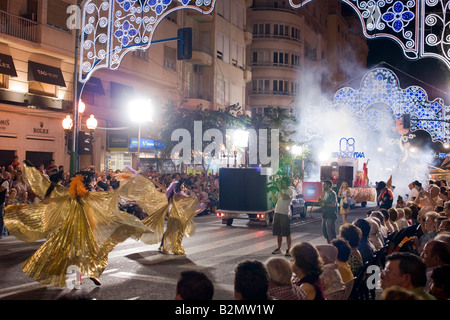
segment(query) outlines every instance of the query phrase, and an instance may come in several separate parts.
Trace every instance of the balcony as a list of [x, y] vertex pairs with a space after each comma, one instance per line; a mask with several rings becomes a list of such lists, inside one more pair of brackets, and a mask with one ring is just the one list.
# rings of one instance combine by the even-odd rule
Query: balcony
[[203, 46], [194, 44], [192, 51], [192, 58], [187, 61], [195, 65], [204, 66], [211, 66], [213, 63], [213, 58], [210, 49]]
[[252, 72], [250, 68], [248, 66], [244, 71], [244, 79], [246, 83], [248, 83], [252, 81]]
[[213, 14], [204, 14], [201, 12], [194, 10], [189, 10], [189, 12], [187, 14], [189, 17], [200, 23], [211, 22], [213, 21]]
[[199, 107], [205, 110], [209, 110], [210, 109], [212, 104], [211, 101], [205, 99], [211, 99], [208, 97], [200, 97], [198, 98], [187, 98], [185, 99], [183, 105], [182, 103], [182, 107], [188, 109], [195, 110]]
[[247, 31], [245, 31], [244, 34], [244, 39], [247, 46], [252, 44], [253, 40], [253, 34], [251, 32]]
[[17, 16], [0, 10], [0, 33], [4, 34], [25, 40], [33, 42], [38, 42], [37, 35], [37, 28], [38, 24], [34, 21]]

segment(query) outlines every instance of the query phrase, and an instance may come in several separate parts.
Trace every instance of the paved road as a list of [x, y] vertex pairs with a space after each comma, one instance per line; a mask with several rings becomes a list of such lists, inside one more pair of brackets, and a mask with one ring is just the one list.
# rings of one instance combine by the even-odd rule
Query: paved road
[[[102, 285], [98, 288], [88, 279], [83, 279], [81, 290], [73, 290], [44, 286], [23, 274], [20, 264], [36, 251], [44, 242], [24, 243], [10, 236], [0, 239], [0, 300], [52, 300], [66, 298], [85, 298], [101, 300], [170, 300], [174, 298], [175, 287], [178, 275], [182, 270], [193, 269], [201, 270], [209, 275], [215, 285], [215, 300], [234, 300], [233, 288], [234, 266], [243, 259], [254, 259], [265, 261], [272, 256], [271, 252], [276, 246], [276, 241], [269, 228], [251, 224], [246, 220], [235, 220], [231, 227], [224, 226], [220, 219], [213, 216], [201, 216], [194, 218], [198, 229], [193, 237], [184, 239], [183, 243], [187, 256], [163, 255], [157, 251], [158, 245], [147, 245], [130, 239], [118, 245], [109, 255], [109, 264], [100, 278]], [[325, 243], [321, 230], [320, 214], [314, 209], [311, 216], [304, 219], [292, 221], [291, 226], [293, 243], [307, 241], [317, 245]], [[369, 208], [358, 207], [350, 211], [349, 221], [359, 217], [364, 217]], [[337, 222], [337, 229], [341, 222], [340, 217]]]

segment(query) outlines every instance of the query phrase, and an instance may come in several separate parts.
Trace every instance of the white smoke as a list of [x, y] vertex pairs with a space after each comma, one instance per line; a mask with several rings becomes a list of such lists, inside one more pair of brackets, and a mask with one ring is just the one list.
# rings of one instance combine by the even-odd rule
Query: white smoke
[[[368, 175], [371, 185], [375, 186], [375, 182], [388, 180], [392, 175], [392, 185], [395, 186], [394, 192], [395, 200], [398, 194], [404, 197], [409, 191], [408, 186], [411, 181], [418, 180], [423, 183], [427, 181], [429, 166], [433, 159], [433, 150], [426, 146], [414, 146], [414, 131], [401, 135], [396, 129], [396, 122], [392, 110], [388, 105], [380, 103], [369, 106], [365, 112], [371, 112], [377, 121], [377, 127], [371, 128], [369, 123], [363, 123], [361, 119], [348, 110], [350, 106], [340, 106], [323, 111], [323, 101], [333, 104], [333, 100], [320, 93], [320, 86], [309, 80], [308, 89], [299, 105], [300, 109], [299, 123], [296, 134], [291, 139], [295, 141], [306, 143], [311, 151], [310, 159], [316, 163], [313, 171], [309, 172], [307, 180], [312, 181], [320, 181], [320, 166], [329, 165], [333, 162], [339, 162], [339, 165], [354, 165], [354, 177], [358, 169], [362, 171], [363, 165], [368, 159]], [[332, 158], [340, 149], [340, 142], [342, 138], [348, 139], [353, 138], [355, 142], [352, 150], [359, 153], [364, 158], [354, 159], [344, 159]], [[353, 67], [356, 73], [360, 74], [359, 80], [370, 70], [363, 69], [359, 67]], [[308, 72], [302, 72], [302, 78], [308, 78]], [[356, 90], [360, 89], [359, 85], [351, 87]], [[334, 92], [326, 94], [334, 98]], [[314, 74], [319, 70], [313, 70]], [[310, 79], [315, 78], [309, 75]], [[336, 89], [337, 91], [344, 86]]]

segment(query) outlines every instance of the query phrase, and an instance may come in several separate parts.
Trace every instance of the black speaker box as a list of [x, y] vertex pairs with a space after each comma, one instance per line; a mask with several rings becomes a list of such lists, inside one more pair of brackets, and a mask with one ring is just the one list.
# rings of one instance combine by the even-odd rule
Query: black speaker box
[[332, 166], [321, 166], [320, 169], [320, 179], [321, 181], [328, 180], [332, 180]]
[[219, 168], [219, 209], [230, 210], [265, 211], [271, 208], [269, 200], [269, 196], [266, 190], [267, 183], [269, 182], [269, 176], [260, 174], [260, 168]]

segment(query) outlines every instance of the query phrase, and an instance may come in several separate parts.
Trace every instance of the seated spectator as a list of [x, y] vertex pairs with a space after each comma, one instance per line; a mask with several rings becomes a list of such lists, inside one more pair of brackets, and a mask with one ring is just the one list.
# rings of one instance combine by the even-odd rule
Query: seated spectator
[[446, 201], [443, 206], [444, 208], [443, 214], [448, 218], [450, 219], [450, 201]]
[[306, 300], [325, 300], [325, 296], [320, 278], [323, 271], [323, 262], [316, 247], [308, 242], [302, 242], [291, 247], [289, 252], [291, 257], [292, 268], [297, 278], [293, 284], [299, 286], [306, 294]]
[[20, 200], [17, 197], [17, 190], [15, 188], [11, 188], [9, 191], [8, 197], [6, 202], [6, 206], [11, 205], [18, 205], [20, 204]]
[[433, 296], [438, 300], [450, 300], [450, 265], [446, 264], [448, 265], [443, 265], [435, 268], [431, 275], [431, 280], [430, 291]]
[[405, 217], [405, 210], [402, 208], [397, 208], [398, 217], [396, 221], [399, 231], [400, 230], [409, 226], [409, 224], [406, 218]]
[[433, 240], [445, 242], [446, 244], [450, 245], [450, 233], [444, 232], [446, 233], [441, 233], [436, 236]]
[[384, 291], [391, 287], [396, 285], [413, 292], [422, 299], [427, 300], [433, 300], [437, 299], [424, 290], [427, 281], [426, 276], [426, 266], [420, 257], [410, 253], [404, 252], [397, 252], [387, 256], [386, 266], [381, 274], [381, 287]]
[[399, 229], [399, 228], [396, 222], [398, 218], [398, 212], [396, 208], [389, 208], [388, 211], [389, 218], [389, 222], [392, 226], [393, 227], [393, 231], [398, 231]]
[[292, 277], [293, 273], [292, 268], [289, 262], [284, 258], [275, 257], [269, 259], [266, 263], [266, 267], [268, 272], [269, 278], [269, 290], [268, 292], [270, 297], [276, 300], [305, 300], [307, 294], [298, 286], [294, 286], [292, 283]]
[[358, 246], [358, 249], [361, 254], [363, 260], [363, 264], [372, 260], [374, 256], [375, 248], [369, 240], [368, 238], [370, 234], [370, 225], [368, 221], [364, 219], [361, 218], [354, 221], [353, 224], [358, 227], [361, 231], [361, 237], [360, 242]]
[[411, 208], [410, 207], [407, 207], [403, 208], [404, 213], [404, 217], [406, 221], [407, 221], [409, 226], [410, 226], [414, 223], [413, 222], [411, 218], [412, 214]]
[[343, 281], [345, 283], [350, 280], [354, 278], [352, 271], [348, 262], [350, 255], [351, 251], [351, 247], [348, 243], [348, 241], [342, 238], [336, 238], [331, 241], [331, 244], [337, 248], [338, 252], [336, 259], [336, 262]]
[[373, 246], [375, 250], [375, 251], [380, 249], [384, 247], [384, 239], [381, 234], [380, 231], [380, 227], [381, 223], [380, 223], [378, 218], [374, 217], [369, 217], [364, 219], [370, 224], [370, 230], [369, 237], [368, 237], [370, 242]]
[[316, 247], [319, 252], [320, 256], [323, 261], [323, 271], [320, 277], [325, 295], [326, 296], [332, 293], [340, 290], [345, 289], [345, 285], [341, 275], [339, 271], [338, 266], [336, 262], [338, 251], [336, 247], [330, 244], [324, 245], [317, 245]]
[[245, 260], [245, 261], [238, 263], [235, 268], [234, 289], [235, 298], [238, 300], [268, 300], [269, 298], [268, 292], [269, 286], [269, 276], [266, 268], [263, 263], [255, 260]]
[[383, 239], [387, 239], [386, 238], [388, 235], [388, 229], [386, 226], [385, 222], [385, 218], [383, 214], [379, 211], [374, 211], [368, 216], [372, 218], [377, 218], [380, 223], [380, 232]]
[[20, 200], [20, 204], [31, 204], [32, 202], [28, 197], [28, 191], [27, 193], [26, 191], [22, 193]]
[[181, 272], [177, 284], [176, 289], [175, 300], [212, 300], [214, 293], [214, 286], [211, 280], [202, 272], [194, 270], [190, 270]]
[[437, 234], [439, 234], [445, 232], [450, 232], [450, 219], [448, 219], [444, 217], [445, 219], [440, 221], [440, 223], [437, 230]]
[[421, 257], [425, 264], [427, 268], [427, 284], [424, 289], [428, 292], [430, 287], [431, 281], [431, 274], [434, 269], [439, 266], [450, 264], [450, 246], [442, 241], [431, 240], [426, 243], [422, 252]]
[[381, 209], [379, 210], [384, 217], [384, 221], [386, 226], [388, 235], [391, 233], [393, 233], [395, 230], [394, 226], [391, 223], [389, 218], [389, 214], [387, 209]]
[[439, 214], [433, 211], [429, 211], [423, 215], [422, 213], [419, 218], [423, 235], [419, 237], [413, 238], [416, 240], [414, 240], [416, 244], [418, 253], [420, 254], [423, 250], [423, 248], [426, 242], [430, 241], [432, 239], [437, 235], [435, 223], [435, 219], [439, 217]]
[[348, 241], [351, 248], [351, 251], [348, 263], [349, 264], [353, 274], [356, 275], [358, 270], [363, 264], [363, 259], [361, 254], [358, 249], [358, 248], [362, 235], [361, 229], [352, 224], [345, 224], [340, 227], [339, 232], [339, 236]]
[[399, 195], [397, 199], [396, 208], [402, 208], [406, 207], [406, 203], [403, 199], [403, 197]]

